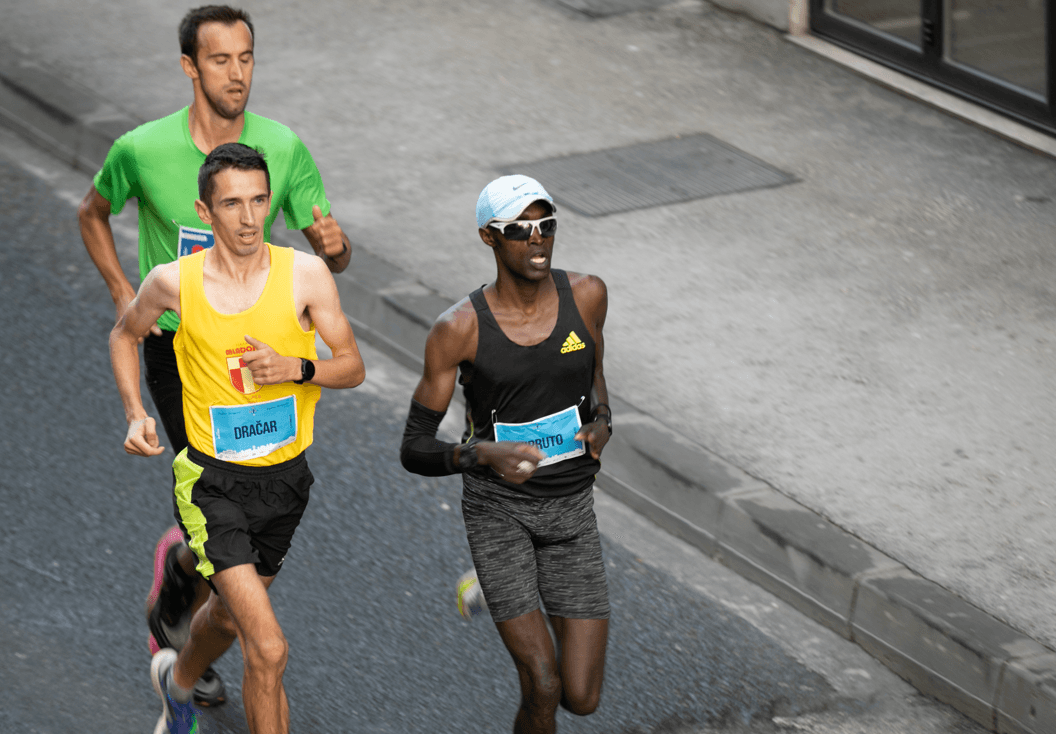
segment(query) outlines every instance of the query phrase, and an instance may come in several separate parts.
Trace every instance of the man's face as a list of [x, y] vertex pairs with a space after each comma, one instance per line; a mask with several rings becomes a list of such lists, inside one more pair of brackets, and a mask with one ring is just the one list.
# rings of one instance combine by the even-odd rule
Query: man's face
[[221, 171], [214, 176], [212, 198], [208, 207], [203, 201], [196, 201], [195, 206], [202, 221], [211, 225], [217, 244], [225, 247], [234, 254], [243, 256], [252, 255], [262, 246], [265, 221], [269, 211], [271, 197], [264, 172], [259, 170], [246, 171], [229, 168]]
[[202, 24], [198, 31], [198, 41], [197, 62], [194, 66], [195, 73], [207, 102], [218, 115], [227, 119], [234, 119], [243, 112], [248, 101], [254, 65], [253, 38], [247, 26], [241, 22], [230, 24], [210, 22]]
[[[507, 240], [499, 231], [489, 226], [485, 231], [492, 236], [494, 248], [500, 260], [512, 274], [533, 281], [542, 280], [549, 276], [554, 240], [554, 236], [543, 237], [537, 227], [533, 227], [531, 235], [526, 241]], [[527, 207], [517, 219], [522, 220], [536, 220], [550, 215], [553, 211], [546, 202], [537, 201]]]

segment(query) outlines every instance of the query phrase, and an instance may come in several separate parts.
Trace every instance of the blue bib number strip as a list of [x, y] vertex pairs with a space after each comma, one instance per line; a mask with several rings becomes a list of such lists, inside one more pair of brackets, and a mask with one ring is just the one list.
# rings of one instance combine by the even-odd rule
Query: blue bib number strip
[[496, 441], [509, 441], [533, 444], [547, 456], [537, 465], [541, 467], [583, 455], [585, 451], [582, 441], [576, 441], [574, 437], [581, 427], [579, 412], [575, 405], [564, 410], [530, 422], [515, 424], [494, 422]]
[[215, 458], [226, 461], [245, 461], [265, 456], [295, 441], [297, 434], [297, 413], [295, 396], [291, 395], [271, 401], [235, 406], [214, 406], [210, 408]]
[[197, 229], [183, 226], [179, 226], [178, 257], [183, 257], [192, 254], [201, 250], [211, 248], [214, 244], [214, 236], [212, 230]]

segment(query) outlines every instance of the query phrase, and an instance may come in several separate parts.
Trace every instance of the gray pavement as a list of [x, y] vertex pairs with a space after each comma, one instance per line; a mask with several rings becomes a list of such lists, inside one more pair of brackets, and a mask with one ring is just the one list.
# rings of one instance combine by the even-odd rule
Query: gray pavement
[[[298, 130], [318, 159], [337, 216], [359, 247], [344, 293], [363, 293], [363, 312], [350, 312], [414, 359], [420, 323], [485, 280], [493, 268], [473, 229], [472, 208], [478, 191], [500, 168], [539, 159], [705, 131], [797, 177], [793, 185], [598, 218], [563, 211], [556, 265], [600, 274], [611, 290], [606, 373], [625, 410], [616, 428], [644, 452], [689, 467], [665, 485], [628, 459], [616, 482], [627, 500], [761, 583], [787, 589], [787, 597], [866, 646], [920, 686], [917, 669], [984, 721], [1011, 700], [1043, 702], [1038, 711], [1054, 712], [1050, 648], [1056, 645], [1056, 561], [1052, 439], [1056, 428], [1051, 237], [1056, 223], [1056, 163], [881, 88], [787, 43], [776, 32], [695, 0], [593, 20], [557, 3], [483, 1], [468, 3], [308, 3], [295, 15], [276, 2], [247, 3], [256, 20], [258, 65], [250, 107]], [[183, 10], [126, 0], [114, 3], [39, 2], [11, 8], [0, 31], [0, 53], [10, 67], [34, 61], [138, 119], [152, 119], [187, 103], [190, 85], [176, 66], [175, 26]], [[973, 672], [971, 681], [950, 681], [935, 671], [943, 664]], [[379, 304], [400, 306], [411, 324], [372, 311]], [[965, 649], [948, 655], [951, 639]]]

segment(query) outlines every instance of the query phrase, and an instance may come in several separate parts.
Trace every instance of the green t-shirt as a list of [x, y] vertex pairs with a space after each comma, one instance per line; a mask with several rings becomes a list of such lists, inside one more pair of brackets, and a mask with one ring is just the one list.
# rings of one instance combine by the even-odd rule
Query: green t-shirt
[[[197, 177], [206, 157], [191, 139], [188, 120], [189, 107], [175, 113], [142, 125], [120, 137], [111, 148], [103, 166], [94, 179], [95, 189], [110, 202], [112, 215], [119, 213], [129, 198], [138, 198], [139, 246], [139, 266], [141, 280], [156, 265], [174, 261], [179, 256], [212, 244], [212, 232], [198, 217], [193, 204], [198, 198]], [[264, 242], [270, 242], [271, 225], [282, 208], [289, 229], [304, 229], [313, 223], [312, 206], [319, 205], [324, 216], [330, 211], [320, 174], [306, 146], [287, 126], [246, 111], [244, 128], [238, 141], [263, 153], [268, 166], [272, 195], [271, 208], [264, 225]], [[179, 327], [179, 317], [169, 310], [157, 322], [162, 329], [173, 332]]]

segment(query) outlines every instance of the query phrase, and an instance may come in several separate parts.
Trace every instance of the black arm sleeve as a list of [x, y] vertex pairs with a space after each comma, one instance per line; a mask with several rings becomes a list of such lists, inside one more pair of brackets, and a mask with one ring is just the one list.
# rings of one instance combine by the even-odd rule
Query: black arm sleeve
[[446, 413], [432, 410], [412, 399], [400, 450], [400, 462], [407, 471], [425, 476], [441, 476], [460, 473], [454, 462], [454, 451], [456, 444], [436, 440], [436, 434], [442, 420]]

